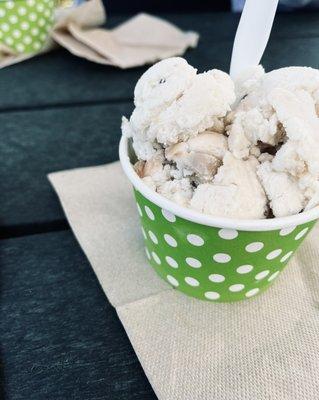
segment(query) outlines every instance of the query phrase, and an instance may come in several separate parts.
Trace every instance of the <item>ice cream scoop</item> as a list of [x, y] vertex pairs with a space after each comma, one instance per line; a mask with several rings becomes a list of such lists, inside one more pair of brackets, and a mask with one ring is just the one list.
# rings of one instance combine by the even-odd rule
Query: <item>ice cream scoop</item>
[[[200, 73], [181, 58], [172, 58], [160, 62], [149, 69], [138, 81], [135, 91], [135, 108], [129, 120], [123, 117], [122, 128], [123, 134], [131, 139], [138, 161], [134, 167], [141, 179], [153, 190], [180, 205], [194, 209], [204, 214], [233, 218], [267, 218], [288, 216], [315, 207], [319, 202], [319, 120], [317, 111], [319, 107], [319, 71], [311, 68], [301, 67], [289, 67], [265, 73], [262, 67], [254, 68], [238, 77], [235, 84], [226, 73], [216, 70]], [[245, 94], [244, 98], [234, 106], [235, 90]]]

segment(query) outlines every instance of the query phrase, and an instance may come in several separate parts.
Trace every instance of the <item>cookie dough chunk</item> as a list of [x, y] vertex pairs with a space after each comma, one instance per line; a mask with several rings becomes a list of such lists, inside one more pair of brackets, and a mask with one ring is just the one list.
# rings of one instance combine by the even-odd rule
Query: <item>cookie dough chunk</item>
[[203, 183], [211, 181], [221, 163], [227, 149], [227, 140], [225, 136], [219, 133], [209, 131], [205, 131], [197, 136], [186, 141], [171, 146], [166, 149], [165, 153], [166, 159], [175, 163], [176, 163], [177, 168], [184, 177], [193, 176], [198, 183]]
[[236, 218], [265, 218], [267, 209], [267, 199], [256, 173], [256, 169], [259, 164], [256, 158], [251, 156], [247, 161], [236, 159], [229, 151], [224, 155], [223, 164], [219, 169], [214, 179], [212, 184], [203, 184], [198, 186], [190, 203], [191, 208], [203, 213], [221, 217]]
[[163, 150], [158, 150], [149, 160], [145, 162], [140, 160], [135, 164], [134, 168], [137, 173], [144, 181], [148, 186], [156, 189], [160, 185], [171, 179], [171, 166], [165, 163], [165, 159]]

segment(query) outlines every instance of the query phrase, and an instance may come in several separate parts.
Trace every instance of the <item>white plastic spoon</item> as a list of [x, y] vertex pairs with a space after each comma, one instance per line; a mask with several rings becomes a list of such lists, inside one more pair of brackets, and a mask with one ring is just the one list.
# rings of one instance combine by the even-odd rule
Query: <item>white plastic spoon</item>
[[276, 10], [278, 4], [278, 0], [246, 0], [237, 29], [232, 52], [230, 71], [230, 76], [234, 79], [236, 79], [240, 73], [251, 67], [257, 66], [259, 63], [266, 47], [270, 34], [273, 23]]

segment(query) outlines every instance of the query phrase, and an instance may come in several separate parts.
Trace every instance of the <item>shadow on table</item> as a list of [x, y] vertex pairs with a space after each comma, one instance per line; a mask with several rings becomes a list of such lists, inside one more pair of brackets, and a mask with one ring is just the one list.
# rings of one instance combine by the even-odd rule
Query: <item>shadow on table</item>
[[4, 365], [3, 363], [2, 350], [0, 346], [0, 399], [5, 399], [4, 386], [5, 382], [4, 377]]
[[[2, 351], [1, 335], [0, 337], [0, 399], [5, 399], [5, 381], [4, 366], [3, 349]], [[1, 297], [2, 289], [3, 289], [2, 285], [3, 279], [2, 281], [1, 266], [1, 247], [0, 250], [0, 303], [1, 301]], [[1, 307], [1, 302], [0, 305], [0, 321], [4, 321], [1, 317], [2, 308]], [[1, 327], [0, 332], [3, 331], [4, 327], [0, 325]]]

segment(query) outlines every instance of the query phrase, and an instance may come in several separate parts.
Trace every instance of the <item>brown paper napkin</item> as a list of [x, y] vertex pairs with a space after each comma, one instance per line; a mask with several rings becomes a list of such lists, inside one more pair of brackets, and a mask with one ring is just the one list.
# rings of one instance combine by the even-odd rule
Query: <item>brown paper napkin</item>
[[115, 307], [150, 382], [160, 400], [311, 400], [319, 398], [319, 317], [318, 306], [319, 294], [318, 267], [319, 251], [318, 227], [315, 228], [275, 284], [264, 294], [253, 299], [233, 304], [214, 304], [189, 298], [171, 288], [155, 274], [146, 261], [138, 217], [130, 185], [122, 173], [118, 162], [109, 165], [50, 174], [49, 178], [56, 190], [75, 235], [88, 258], [109, 300]]
[[[196, 47], [198, 40], [198, 34], [194, 32], [184, 32], [160, 18], [141, 13], [125, 22], [114, 29], [108, 30], [98, 27], [106, 22], [106, 16], [101, 0], [91, 0], [76, 8], [62, 11], [57, 16], [57, 21], [51, 33], [51, 39], [42, 53], [49, 51], [59, 44], [75, 55], [97, 63], [116, 66], [122, 68], [127, 68], [139, 66], [172, 56], [183, 54], [188, 47]], [[37, 54], [16, 55], [7, 47], [0, 44], [0, 68], [25, 60]]]

